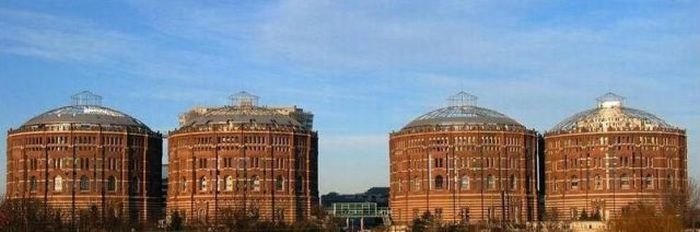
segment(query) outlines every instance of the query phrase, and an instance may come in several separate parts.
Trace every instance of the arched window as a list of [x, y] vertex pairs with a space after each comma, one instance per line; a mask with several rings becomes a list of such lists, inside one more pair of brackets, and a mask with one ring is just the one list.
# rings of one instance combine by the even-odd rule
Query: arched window
[[398, 177], [396, 183], [397, 187], [397, 189], [400, 193], [402, 190], [402, 186], [403, 188], [402, 184], [402, 180], [399, 178]]
[[418, 176], [414, 176], [412, 180], [413, 181], [413, 185], [414, 191], [420, 191], [421, 187], [421, 181]]
[[61, 192], [63, 188], [63, 180], [61, 176], [59, 175], [58, 175], [54, 177], [54, 191], [59, 192]]
[[206, 223], [207, 217], [207, 212], [205, 208], [199, 208], [201, 209], [197, 210], [197, 219], [198, 219], [200, 223]]
[[303, 193], [304, 189], [303, 187], [302, 178], [301, 176], [297, 176], [295, 182], [295, 188], [297, 193]]
[[110, 176], [108, 179], [107, 184], [107, 190], [110, 191], [115, 191], [116, 189], [116, 178], [114, 176]]
[[495, 181], [493, 176], [492, 175], [488, 175], [486, 179], [487, 183], [487, 189], [495, 189]]
[[571, 189], [575, 189], [574, 190], [579, 188], [579, 180], [577, 176], [575, 175], [574, 174], [571, 178]]
[[511, 190], [515, 190], [517, 187], [517, 180], [514, 175], [511, 175], [509, 179], [510, 186]]
[[595, 185], [595, 189], [598, 190], [602, 189], [602, 181], [600, 176], [598, 175], [597, 174], [594, 178]]
[[187, 187], [187, 184], [186, 179], [187, 178], [183, 177], [181, 179], [181, 185], [182, 191], [185, 191]]
[[36, 191], [37, 185], [36, 181], [36, 177], [32, 176], [30, 179], [30, 191]]
[[673, 182], [674, 180], [673, 181], [673, 176], [669, 174], [667, 177], [667, 189], [672, 189], [674, 184]]
[[648, 189], [653, 189], [653, 178], [651, 174], [647, 174], [644, 180], [645, 188]]
[[257, 175], [254, 175], [251, 179], [251, 183], [253, 191], [258, 192], [256, 191], [260, 191], [260, 181]]
[[415, 191], [414, 187], [415, 183], [415, 180], [409, 177], [408, 184], [408, 188], [407, 190], [409, 191], [413, 190]]
[[436, 176], [434, 181], [435, 183], [435, 189], [443, 189], [443, 177], [441, 175], [437, 175], [439, 176]]
[[225, 179], [225, 191], [233, 191], [234, 183], [234, 178], [231, 176], [226, 176]]
[[206, 191], [207, 189], [208, 181], [207, 183], [207, 178], [203, 176], [203, 177], [200, 178], [198, 185], [200, 191]]
[[465, 176], [462, 176], [460, 184], [460, 188], [463, 190], [467, 190], [470, 188], [469, 177], [467, 175], [463, 175]]
[[276, 177], [275, 184], [275, 189], [278, 191], [282, 191], [284, 188], [284, 178], [280, 175]]
[[627, 174], [623, 174], [622, 173], [621, 178], [620, 184], [622, 189], [629, 189], [630, 185], [629, 187], [629, 178]]
[[130, 188], [132, 193], [139, 193], [141, 192], [140, 179], [138, 177], [134, 177], [133, 176], [132, 181], [130, 184]]
[[80, 179], [80, 191], [85, 191], [89, 190], [89, 181], [87, 176], [83, 175]]

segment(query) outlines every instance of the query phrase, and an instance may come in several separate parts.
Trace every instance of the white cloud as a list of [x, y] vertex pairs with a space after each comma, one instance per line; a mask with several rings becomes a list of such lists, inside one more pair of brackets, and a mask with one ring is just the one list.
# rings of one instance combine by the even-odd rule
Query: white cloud
[[63, 61], [87, 63], [96, 63], [107, 62], [111, 58], [127, 56], [131, 44], [139, 44], [138, 39], [119, 32], [95, 29], [95, 26], [84, 22], [74, 22], [49, 15], [18, 11], [12, 11], [0, 9], [0, 27], [4, 28], [0, 34], [0, 51], [19, 55], [32, 56], [59, 61]]
[[203, 79], [227, 79], [226, 73], [231, 73], [233, 67], [226, 56], [214, 55], [185, 46], [172, 49], [163, 45], [161, 38], [151, 33], [139, 34], [110, 29], [104, 25], [93, 23], [86, 19], [63, 17], [57, 17], [52, 15], [15, 10], [0, 9], [0, 40], [0, 53], [4, 53], [51, 60], [56, 62], [88, 65], [108, 71], [120, 73], [139, 78], [148, 78], [156, 80], [177, 80], [183, 82], [195, 83]]

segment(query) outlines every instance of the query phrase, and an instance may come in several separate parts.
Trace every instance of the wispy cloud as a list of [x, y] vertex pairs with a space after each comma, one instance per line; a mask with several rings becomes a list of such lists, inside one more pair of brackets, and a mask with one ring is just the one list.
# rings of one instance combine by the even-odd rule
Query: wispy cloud
[[185, 46], [173, 49], [164, 46], [157, 34], [150, 33], [142, 34], [126, 31], [115, 30], [100, 24], [93, 23], [86, 19], [59, 17], [53, 15], [15, 10], [1, 9], [0, 14], [0, 26], [4, 28], [0, 33], [0, 52], [5, 53], [51, 60], [56, 62], [89, 65], [109, 71], [121, 73], [127, 73], [134, 77], [161, 80], [177, 80], [191, 83], [206, 78], [214, 78], [225, 79], [224, 73], [230, 73], [232, 66], [226, 57], [218, 55], [213, 55]]
[[3, 29], [0, 33], [0, 51], [19, 55], [43, 58], [64, 62], [98, 63], [109, 62], [112, 58], [125, 57], [133, 49], [132, 44], [138, 44], [139, 39], [118, 32], [96, 29], [96, 26], [88, 23], [68, 20], [51, 15], [6, 9], [0, 9], [0, 25]]

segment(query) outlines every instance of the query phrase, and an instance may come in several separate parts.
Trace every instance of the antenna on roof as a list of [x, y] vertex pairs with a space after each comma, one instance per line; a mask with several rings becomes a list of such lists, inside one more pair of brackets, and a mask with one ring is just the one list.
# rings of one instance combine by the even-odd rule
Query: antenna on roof
[[72, 102], [72, 104], [77, 106], [82, 105], [95, 105], [99, 106], [101, 105], [102, 97], [89, 91], [83, 91], [78, 93], [71, 96]]
[[448, 100], [450, 106], [472, 106], [476, 105], [476, 100], [477, 102], [478, 97], [475, 96], [470, 94], [463, 91], [461, 91], [456, 94], [449, 97]]
[[257, 96], [249, 93], [245, 91], [242, 91], [237, 93], [230, 96], [229, 98], [231, 101], [231, 105], [234, 106], [245, 107], [249, 107], [256, 106], [260, 97]]

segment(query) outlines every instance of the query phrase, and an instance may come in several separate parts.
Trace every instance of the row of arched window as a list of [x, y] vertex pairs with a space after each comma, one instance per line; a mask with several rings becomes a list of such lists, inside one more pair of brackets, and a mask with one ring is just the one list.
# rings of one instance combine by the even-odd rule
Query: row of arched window
[[[49, 185], [54, 192], [62, 192], [66, 187], [67, 182], [63, 178], [62, 176], [58, 175], [53, 178], [53, 183]], [[78, 189], [81, 191], [89, 191], [90, 187], [90, 179], [84, 175], [80, 177], [78, 184]], [[116, 179], [113, 175], [107, 178], [107, 183], [106, 185], [107, 191], [116, 191], [117, 188]], [[30, 191], [37, 191], [37, 179], [35, 176], [31, 176], [29, 182], [29, 187]], [[138, 178], [135, 178], [135, 183], [132, 183], [132, 185], [138, 185]]]
[[[272, 167], [276, 169], [285, 168], [289, 165], [288, 162], [292, 159], [280, 158], [268, 159], [264, 157], [257, 157], [233, 157], [221, 158], [218, 162], [218, 168], [235, 168], [242, 169], [246, 167], [251, 168], [267, 168]], [[217, 167], [217, 159], [213, 158], [195, 158], [196, 162], [196, 166], [199, 168], [212, 168]], [[306, 162], [306, 160], [301, 157], [297, 157], [297, 162]], [[177, 162], [173, 162], [173, 165], [177, 166]]]
[[[501, 167], [507, 168], [514, 169], [520, 168], [520, 164], [518, 159], [514, 158], [454, 158], [454, 163], [445, 161], [445, 158], [433, 158], [432, 163], [434, 168], [443, 168], [447, 167], [452, 168], [456, 166], [458, 168], [478, 168], [483, 166], [485, 168], [494, 168], [498, 167], [500, 162]], [[411, 159], [403, 162], [407, 163], [409, 169], [416, 168], [425, 168], [426, 161], [424, 160]]]
[[[649, 144], [660, 145], [678, 145], [678, 141], [676, 138], [660, 137], [638, 136], [640, 137], [620, 136], [616, 136], [618, 137], [611, 136], [610, 139], [607, 137], [599, 137], [571, 139], [561, 140], [557, 140], [547, 145], [550, 148], [557, 148], [575, 146], [586, 146], [605, 145], [628, 144], [641, 144], [645, 145]], [[613, 143], [609, 143], [610, 140]]]
[[[441, 175], [436, 175], [433, 180], [433, 189], [440, 190], [446, 188], [445, 182], [445, 178]], [[459, 188], [462, 190], [468, 190], [471, 188], [470, 183], [470, 177], [467, 175], [463, 175], [459, 180]], [[418, 176], [414, 176], [410, 181], [409, 187], [414, 191], [421, 191], [421, 180]], [[485, 182], [486, 189], [492, 190], [496, 188], [495, 182], [495, 178], [492, 174], [485, 177]], [[511, 175], [508, 180], [509, 182], [509, 187], [512, 191], [517, 188], [517, 180], [514, 175]], [[401, 178], [397, 183], [398, 190], [403, 191]]]
[[[455, 145], [478, 144], [502, 144], [502, 140], [504, 145], [518, 145], [522, 144], [522, 138], [512, 137], [507, 137], [503, 138], [499, 136], [458, 136], [453, 138]], [[421, 138], [412, 139], [400, 141], [396, 142], [396, 145], [404, 147], [411, 145], [432, 145], [430, 144], [444, 145], [449, 144], [449, 137], [432, 137], [427, 139]], [[428, 139], [428, 144], [423, 142]]]
[[[630, 189], [632, 182], [627, 174], [621, 174], [618, 181], [619, 184], [618, 188], [623, 189]], [[647, 174], [643, 179], [643, 189], [654, 189], [654, 178], [652, 174]], [[579, 189], [580, 185], [579, 186], [580, 179], [576, 175], [572, 175], [569, 180], [570, 189], [575, 190]], [[597, 191], [603, 189], [603, 181], [600, 175], [595, 175], [593, 178], [594, 187]], [[673, 187], [673, 176], [668, 174], [666, 181], [667, 188]], [[552, 183], [554, 191], [558, 190], [556, 180], [556, 178], [554, 178]]]
[[[90, 136], [73, 136], [73, 144], [97, 144], [97, 138]], [[56, 144], [68, 144], [69, 138], [68, 136], [50, 136], [46, 138], [46, 142], [51, 145]], [[122, 138], [117, 137], [104, 136], [104, 145], [116, 145], [121, 144]], [[30, 137], [25, 139], [25, 144], [28, 145], [39, 144], [43, 144], [43, 137]]]
[[[62, 158], [48, 159], [48, 168], [55, 169], [68, 169], [74, 167], [81, 170], [89, 170], [92, 168], [98, 168], [91, 166], [90, 158], [77, 158], [73, 159], [72, 157], [64, 157]], [[119, 166], [119, 161], [115, 158], [105, 158], [106, 166], [106, 170], [117, 170]], [[38, 163], [36, 159], [28, 159], [29, 169], [34, 170], [38, 168]], [[71, 166], [71, 161], [73, 161], [73, 166]], [[95, 162], [91, 164], [96, 165]], [[131, 162], [134, 163], [139, 163], [137, 162]]]
[[[234, 185], [238, 186], [239, 182], [232, 176], [226, 176], [221, 180], [219, 187], [218, 185], [219, 190], [228, 191], [234, 191]], [[257, 192], [261, 190], [261, 183], [260, 179], [256, 174], [246, 181], [242, 182], [244, 189], [250, 186], [252, 191]], [[199, 191], [208, 191], [210, 186], [209, 180], [204, 176], [199, 178], [197, 187]], [[284, 190], [285, 182], [284, 177], [280, 175], [275, 178], [275, 190], [280, 191]], [[186, 188], [185, 181], [183, 178], [183, 185], [182, 183], [183, 190]], [[302, 182], [299, 180], [298, 185]]]

